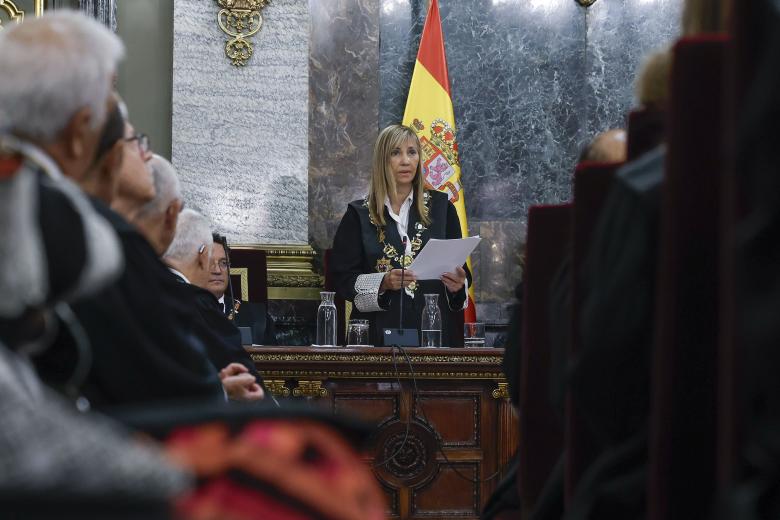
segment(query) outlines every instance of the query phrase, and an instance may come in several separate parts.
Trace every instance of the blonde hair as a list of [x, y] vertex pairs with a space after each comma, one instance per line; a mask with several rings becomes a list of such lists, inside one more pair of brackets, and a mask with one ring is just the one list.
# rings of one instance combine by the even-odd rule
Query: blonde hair
[[686, 0], [683, 11], [682, 20], [682, 31], [684, 36], [689, 36], [706, 33], [715, 33], [724, 32], [727, 24], [730, 2], [723, 0]]
[[[367, 202], [368, 209], [374, 223], [379, 226], [385, 226], [384, 207], [386, 197], [394, 197], [397, 193], [395, 179], [390, 168], [390, 157], [393, 150], [403, 145], [404, 142], [410, 139], [414, 141], [419, 157], [421, 151], [420, 143], [416, 133], [410, 127], [395, 124], [387, 127], [381, 131], [374, 145], [372, 171]], [[412, 188], [417, 211], [423, 224], [427, 226], [431, 223], [425, 203], [424, 194], [426, 189], [422, 171], [421, 156], [417, 166]]]
[[669, 80], [671, 72], [672, 56], [670, 50], [667, 48], [655, 52], [647, 56], [644, 60], [637, 75], [635, 86], [635, 92], [639, 104], [646, 106], [665, 109], [667, 104], [668, 98]]

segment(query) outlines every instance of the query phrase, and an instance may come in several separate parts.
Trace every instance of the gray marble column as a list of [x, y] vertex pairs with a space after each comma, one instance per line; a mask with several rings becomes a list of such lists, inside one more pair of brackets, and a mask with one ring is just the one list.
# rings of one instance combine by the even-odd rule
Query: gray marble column
[[213, 1], [193, 0], [174, 0], [174, 26], [172, 159], [179, 172], [187, 205], [203, 212], [212, 220], [219, 231], [227, 234], [235, 244], [305, 244], [308, 239], [308, 167], [309, 3], [304, 0], [275, 0], [262, 11], [264, 22], [261, 31], [253, 38], [254, 54], [245, 67], [232, 66], [223, 49], [227, 38], [217, 24], [218, 5]]
[[373, 143], [377, 135], [379, 96], [379, 2], [375, 0], [310, 0], [312, 16], [309, 90], [310, 100], [309, 230], [312, 244], [319, 249], [330, 247], [336, 229], [349, 201], [365, 196], [367, 190], [371, 165]]

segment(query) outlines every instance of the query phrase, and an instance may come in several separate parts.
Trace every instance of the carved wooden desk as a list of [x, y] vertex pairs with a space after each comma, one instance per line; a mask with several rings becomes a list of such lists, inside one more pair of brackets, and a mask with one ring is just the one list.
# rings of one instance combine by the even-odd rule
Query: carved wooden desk
[[386, 492], [392, 518], [478, 518], [480, 510], [503, 475], [498, 474], [517, 448], [517, 422], [508, 399], [506, 384], [500, 365], [504, 349], [408, 349], [409, 361], [396, 351], [395, 358], [389, 348], [329, 349], [310, 347], [253, 347], [248, 349], [270, 390], [277, 396], [306, 399], [331, 408], [335, 413], [350, 412], [379, 425], [372, 439], [368, 456], [378, 480]]

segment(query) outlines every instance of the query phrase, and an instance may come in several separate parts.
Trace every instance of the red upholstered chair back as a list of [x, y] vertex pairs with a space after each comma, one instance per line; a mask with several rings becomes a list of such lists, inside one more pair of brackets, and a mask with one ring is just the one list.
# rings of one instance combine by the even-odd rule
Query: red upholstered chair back
[[523, 291], [522, 320], [523, 327], [521, 344], [519, 384], [520, 414], [520, 432], [518, 485], [524, 509], [531, 510], [563, 449], [563, 426], [551, 403], [549, 393], [550, 355], [551, 350], [548, 316], [550, 285], [570, 249], [569, 234], [571, 223], [571, 204], [550, 206], [532, 206], [529, 211]]
[[646, 108], [633, 111], [629, 113], [628, 120], [627, 160], [631, 161], [637, 158], [656, 147], [665, 140], [665, 128], [666, 115], [664, 111], [657, 109], [650, 109]]
[[265, 251], [256, 249], [247, 249], [231, 248], [230, 254], [231, 272], [231, 281], [235, 297], [244, 301], [263, 303], [268, 302], [268, 294], [267, 257]]
[[[571, 291], [572, 311], [571, 357], [579, 350], [580, 341], [579, 332], [580, 303], [582, 299], [580, 272], [591, 242], [592, 236], [608, 194], [616, 170], [623, 163], [607, 163], [583, 162], [576, 167], [574, 178], [574, 199], [572, 232], [572, 287]], [[565, 463], [565, 496], [568, 503], [583, 471], [595, 457], [595, 444], [584, 421], [576, 407], [576, 397], [568, 392], [566, 402], [565, 435], [566, 458]]]
[[[346, 301], [337, 293], [334, 298], [337, 314], [337, 343], [340, 345], [346, 345]], [[328, 249], [324, 251], [323, 261], [325, 274], [324, 289], [327, 291], [335, 291], [333, 279], [329, 267], [332, 253], [332, 249]]]
[[726, 37], [708, 35], [679, 41], [675, 46], [670, 89], [670, 109], [668, 121], [668, 148], [663, 189], [656, 322], [656, 342], [652, 380], [653, 396], [651, 420], [649, 490], [649, 520], [673, 520], [700, 516], [714, 498], [717, 454], [716, 441], [718, 315], [721, 176], [723, 153], [724, 60], [727, 43]]

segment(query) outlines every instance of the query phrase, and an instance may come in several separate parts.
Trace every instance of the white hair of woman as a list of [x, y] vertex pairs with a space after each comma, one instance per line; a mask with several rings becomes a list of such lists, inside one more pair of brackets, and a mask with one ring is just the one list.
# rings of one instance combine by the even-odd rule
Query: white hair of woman
[[120, 39], [97, 21], [73, 11], [66, 10], [45, 15], [4, 29], [0, 33], [0, 133], [11, 133], [43, 143], [52, 142], [79, 110], [89, 106], [92, 127], [96, 128], [105, 122], [106, 114], [106, 102], [118, 64], [124, 55], [124, 46]]
[[211, 258], [211, 250], [213, 241], [211, 227], [208, 219], [198, 212], [191, 209], [185, 209], [179, 214], [175, 237], [165, 254], [165, 258], [184, 263], [190, 263], [200, 254], [207, 254], [207, 259]]
[[166, 211], [171, 203], [182, 198], [180, 184], [176, 170], [171, 163], [161, 156], [154, 154], [151, 160], [147, 163], [152, 171], [155, 190], [155, 197], [141, 208], [138, 213], [138, 218], [158, 215]]

